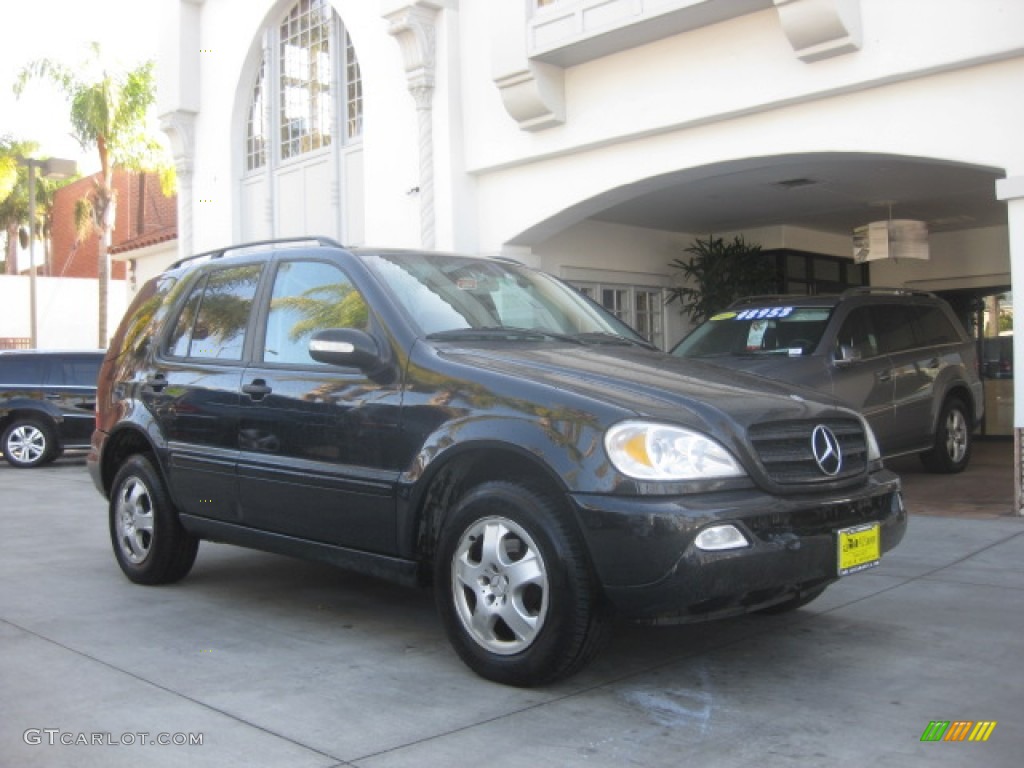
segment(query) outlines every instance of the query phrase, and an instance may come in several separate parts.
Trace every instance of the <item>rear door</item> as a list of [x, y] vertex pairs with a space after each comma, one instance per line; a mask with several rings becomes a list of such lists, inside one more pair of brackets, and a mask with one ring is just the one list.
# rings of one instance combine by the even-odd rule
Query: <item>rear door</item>
[[49, 360], [49, 371], [45, 393], [46, 399], [58, 407], [62, 417], [61, 432], [62, 444], [66, 447], [88, 445], [95, 422], [95, 407], [97, 378], [102, 359], [102, 354], [71, 354], [53, 355]]
[[169, 486], [179, 509], [188, 514], [237, 522], [238, 405], [245, 346], [262, 264], [247, 264], [211, 270], [191, 285], [186, 299], [170, 323], [171, 332], [163, 341], [154, 366], [147, 372], [142, 387], [144, 401], [157, 420], [167, 441]]
[[382, 553], [393, 553], [396, 547], [395, 488], [400, 470], [398, 466], [400, 389], [398, 381], [376, 381], [360, 370], [319, 364], [308, 355], [310, 335], [325, 328], [353, 328], [373, 332], [370, 308], [348, 273], [335, 263], [308, 258], [284, 260], [278, 264], [260, 316], [265, 316], [253, 354], [253, 362], [243, 374], [239, 424], [239, 494], [245, 525], [296, 537]]
[[899, 353], [896, 357], [900, 365], [897, 370], [906, 370], [905, 375], [897, 377], [896, 406], [895, 414], [897, 429], [907, 436], [908, 448], [929, 448], [933, 441], [933, 428], [938, 415], [940, 392], [936, 392], [950, 376], [963, 378], [961, 357], [959, 351], [962, 338], [941, 308], [933, 304], [916, 304], [908, 307], [913, 318], [914, 341], [912, 348]]
[[916, 320], [913, 306], [906, 302], [881, 304], [871, 307], [882, 350], [888, 355], [892, 366], [894, 427], [890, 452], [901, 452], [922, 448], [922, 437], [928, 432], [927, 415], [921, 421], [921, 411], [929, 409], [937, 367], [931, 359], [930, 353], [925, 350], [923, 358], [915, 331]]

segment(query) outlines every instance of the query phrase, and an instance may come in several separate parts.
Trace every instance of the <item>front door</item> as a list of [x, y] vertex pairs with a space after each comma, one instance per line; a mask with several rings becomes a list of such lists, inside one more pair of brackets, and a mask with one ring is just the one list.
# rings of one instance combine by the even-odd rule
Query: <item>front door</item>
[[383, 553], [395, 552], [395, 488], [399, 472], [396, 455], [400, 394], [397, 381], [374, 381], [358, 369], [333, 367], [314, 361], [307, 352], [310, 335], [325, 328], [346, 327], [370, 330], [369, 309], [347, 275], [335, 264], [308, 260], [282, 261], [277, 267], [268, 301], [263, 337], [242, 377], [239, 431], [239, 495], [246, 526], [325, 543]]
[[860, 307], [852, 310], [843, 322], [835, 343], [852, 351], [855, 359], [833, 364], [834, 394], [841, 400], [864, 415], [872, 428], [884, 454], [892, 453], [899, 441], [896, 431], [893, 404], [894, 380], [891, 360], [880, 348], [877, 330], [874, 325], [870, 307]]

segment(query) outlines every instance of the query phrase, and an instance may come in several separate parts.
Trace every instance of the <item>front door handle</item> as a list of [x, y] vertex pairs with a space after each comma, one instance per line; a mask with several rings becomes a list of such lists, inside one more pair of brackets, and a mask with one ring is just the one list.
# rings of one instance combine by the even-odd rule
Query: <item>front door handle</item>
[[146, 377], [145, 382], [153, 391], [158, 392], [162, 391], [168, 384], [166, 377], [162, 374], [151, 374]]
[[878, 372], [877, 377], [879, 382], [887, 383], [893, 379], [893, 370], [891, 369]]
[[257, 401], [261, 400], [272, 392], [272, 388], [266, 384], [265, 380], [259, 378], [254, 380], [249, 384], [242, 386], [242, 391], [250, 396], [252, 400]]

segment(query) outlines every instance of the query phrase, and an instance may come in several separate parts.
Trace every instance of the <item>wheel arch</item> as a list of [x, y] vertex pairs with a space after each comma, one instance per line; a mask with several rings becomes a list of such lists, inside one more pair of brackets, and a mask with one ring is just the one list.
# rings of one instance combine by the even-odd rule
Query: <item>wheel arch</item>
[[59, 431], [59, 426], [64, 420], [63, 416], [58, 408], [44, 401], [21, 398], [8, 401], [0, 411], [0, 432], [12, 422], [21, 417], [44, 417], [50, 420]]
[[969, 429], [973, 431], [978, 425], [977, 412], [977, 403], [969, 385], [965, 382], [959, 381], [950, 385], [946, 390], [942, 398], [934, 401], [935, 405], [932, 415], [932, 427], [931, 434], [935, 435], [939, 427], [939, 420], [946, 404], [952, 399], [959, 399], [965, 406]]
[[[568, 490], [564, 480], [539, 456], [517, 445], [498, 441], [472, 441], [451, 449], [432, 463], [411, 490], [407, 503], [404, 530], [400, 528], [401, 546], [424, 566], [423, 573], [428, 573], [440, 531], [450, 511], [461, 497], [471, 489], [489, 481], [519, 482], [546, 493], [557, 499], [562, 499]], [[566, 506], [567, 515], [572, 511]]]
[[109, 434], [104, 444], [100, 468], [100, 475], [104, 493], [108, 496], [119, 468], [131, 455], [138, 454], [145, 455], [166, 484], [162, 463], [158, 458], [158, 451], [147, 434], [136, 425], [128, 424]]

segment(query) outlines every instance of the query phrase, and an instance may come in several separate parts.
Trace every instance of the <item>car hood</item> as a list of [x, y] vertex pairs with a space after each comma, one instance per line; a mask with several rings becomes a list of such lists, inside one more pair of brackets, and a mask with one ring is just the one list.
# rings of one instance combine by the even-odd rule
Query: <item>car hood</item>
[[[800, 387], [636, 347], [508, 343], [499, 348], [470, 345], [446, 346], [439, 352], [449, 360], [529, 382], [533, 385], [592, 399], [630, 411], [631, 415], [685, 423], [704, 429], [722, 429], [724, 420], [744, 429], [757, 422], [820, 417], [835, 410], [824, 403], [815, 392]], [[559, 394], [553, 390], [548, 396], [553, 400], [559, 399]]]

